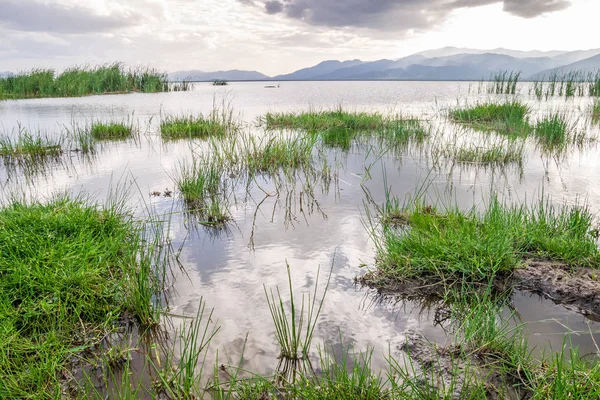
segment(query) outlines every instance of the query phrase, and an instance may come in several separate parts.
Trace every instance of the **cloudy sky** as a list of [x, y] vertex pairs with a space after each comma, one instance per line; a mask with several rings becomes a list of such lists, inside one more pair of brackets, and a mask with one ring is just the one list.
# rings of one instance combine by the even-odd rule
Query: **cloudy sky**
[[168, 71], [187, 69], [213, 70], [226, 69], [255, 69], [267, 74], [286, 73], [328, 59], [364, 59], [397, 58], [424, 50], [449, 46], [489, 49], [500, 47], [522, 50], [573, 50], [600, 47], [597, 30], [600, 1], [594, 0], [83, 0], [0, 0], [0, 71], [14, 71], [36, 67], [62, 68], [70, 65], [121, 60], [129, 65], [149, 65]]

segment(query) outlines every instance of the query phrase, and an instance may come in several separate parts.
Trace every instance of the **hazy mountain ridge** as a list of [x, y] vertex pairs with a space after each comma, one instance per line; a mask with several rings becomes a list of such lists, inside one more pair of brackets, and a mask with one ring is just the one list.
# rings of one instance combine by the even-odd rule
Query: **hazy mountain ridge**
[[169, 79], [173, 81], [181, 81], [185, 80], [190, 81], [207, 81], [222, 80], [233, 81], [256, 80], [266, 80], [271, 78], [257, 71], [237, 70], [207, 72], [196, 70], [189, 70], [187, 71], [180, 71], [169, 74]]
[[446, 47], [440, 49], [425, 51], [394, 60], [386, 59], [371, 61], [362, 61], [357, 59], [344, 61], [330, 60], [286, 74], [270, 77], [255, 71], [240, 71], [236, 70], [212, 72], [192, 71], [182, 71], [170, 74], [171, 80], [183, 80], [207, 81], [222, 79], [233, 81], [238, 80], [378, 80], [386, 79], [407, 80], [473, 80], [490, 79], [494, 74], [505, 71], [520, 72], [522, 79], [537, 79], [555, 72], [559, 73], [582, 69], [588, 71], [600, 71], [600, 49], [569, 51], [520, 51], [501, 48], [490, 50], [481, 50], [451, 47]]

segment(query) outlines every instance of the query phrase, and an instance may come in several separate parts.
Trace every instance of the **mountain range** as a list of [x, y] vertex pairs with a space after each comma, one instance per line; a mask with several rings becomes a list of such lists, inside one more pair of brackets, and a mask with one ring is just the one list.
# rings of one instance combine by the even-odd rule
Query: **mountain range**
[[600, 71], [600, 49], [569, 51], [522, 51], [499, 48], [490, 50], [481, 50], [452, 47], [425, 51], [397, 59], [384, 59], [373, 61], [362, 61], [357, 59], [344, 61], [330, 60], [286, 74], [271, 77], [256, 71], [233, 70], [227, 71], [206, 72], [195, 70], [173, 72], [168, 76], [172, 80], [206, 81], [219, 80], [236, 81], [273, 80], [277, 81], [298, 80], [478, 80], [491, 78], [494, 74], [505, 71], [521, 73], [521, 79], [542, 79], [555, 73], [562, 74], [576, 71], [595, 72]]

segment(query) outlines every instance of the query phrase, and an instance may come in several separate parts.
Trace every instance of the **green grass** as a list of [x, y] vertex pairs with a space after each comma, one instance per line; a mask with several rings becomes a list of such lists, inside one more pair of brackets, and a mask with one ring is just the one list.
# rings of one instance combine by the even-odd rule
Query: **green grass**
[[599, 99], [595, 99], [591, 107], [591, 114], [592, 122], [596, 123], [600, 122], [600, 101]]
[[489, 166], [502, 166], [511, 164], [524, 165], [525, 158], [523, 144], [513, 141], [506, 141], [504, 142], [488, 144], [479, 146], [475, 144], [471, 144], [458, 146], [451, 146], [441, 147], [436, 154], [450, 159], [459, 164], [475, 164]]
[[296, 113], [292, 112], [272, 113], [267, 113], [262, 120], [268, 130], [283, 129], [300, 130], [312, 134], [321, 139], [324, 145], [348, 150], [356, 139], [361, 136], [385, 138], [392, 143], [397, 142], [405, 142], [413, 138], [418, 140], [426, 137], [426, 132], [418, 120], [411, 118], [405, 118], [398, 116], [386, 116], [379, 113], [351, 112], [340, 109], [329, 111], [312, 111]]
[[202, 219], [201, 223], [212, 225], [222, 225], [231, 219], [226, 198], [225, 196], [227, 189], [224, 184], [223, 177], [223, 166], [217, 163], [217, 160], [206, 157], [195, 158], [190, 165], [182, 165], [176, 180], [176, 185], [184, 200], [189, 210]]
[[206, 115], [200, 114], [175, 116], [171, 115], [161, 116], [160, 127], [160, 131], [161, 137], [165, 140], [191, 139], [198, 138], [202, 139], [213, 138], [222, 138], [231, 136], [238, 133], [241, 128], [241, 124], [235, 114], [233, 109], [228, 101], [225, 98], [219, 106], [214, 98], [211, 112]]
[[314, 144], [313, 140], [302, 138], [285, 138], [277, 137], [265, 139], [258, 139], [251, 137], [245, 148], [242, 152], [243, 165], [250, 174], [261, 173], [274, 173], [280, 170], [291, 171], [310, 166], [313, 161], [312, 153]]
[[542, 202], [536, 206], [505, 206], [493, 198], [484, 213], [480, 213], [473, 209], [465, 212], [455, 208], [439, 211], [434, 207], [416, 201], [403, 208], [387, 206], [386, 213], [392, 215], [403, 215], [402, 219], [391, 219], [405, 223], [400, 227], [384, 224], [384, 230], [378, 242], [378, 269], [381, 275], [399, 279], [416, 278], [486, 282], [496, 275], [510, 272], [519, 267], [525, 257], [556, 260], [574, 267], [578, 266], [597, 268], [600, 262], [600, 252], [592, 234], [594, 218], [586, 208], [570, 207], [553, 208]]
[[522, 148], [509, 148], [502, 146], [495, 146], [487, 149], [461, 148], [457, 149], [455, 156], [456, 161], [460, 163], [475, 163], [488, 165], [495, 164], [505, 164], [514, 163], [523, 164], [524, 158], [524, 154]]
[[231, 131], [233, 125], [226, 121], [222, 121], [213, 114], [206, 117], [201, 115], [195, 116], [167, 116], [161, 121], [160, 128], [161, 135], [163, 139], [168, 140], [216, 137], [222, 137]]
[[123, 140], [128, 138], [132, 136], [133, 132], [133, 127], [129, 125], [122, 122], [106, 122], [96, 121], [91, 124], [90, 129], [90, 134], [93, 139], [98, 140]]
[[537, 122], [534, 127], [533, 132], [534, 136], [544, 143], [550, 145], [564, 145], [569, 137], [569, 132], [570, 128], [568, 123], [564, 117], [557, 113], [545, 117]]
[[142, 92], [147, 93], [168, 91], [168, 84], [166, 80], [166, 75], [155, 70], [146, 68], [126, 70], [120, 62], [106, 65], [93, 67], [72, 67], [58, 74], [52, 69], [36, 69], [0, 79], [0, 100], [57, 97], [76, 97], [112, 93]]
[[0, 373], [0, 392], [4, 398], [60, 398], [59, 373], [67, 368], [70, 359], [115, 328], [122, 313], [130, 313], [142, 324], [155, 324], [160, 316], [152, 298], [160, 283], [154, 276], [161, 264], [155, 256], [162, 251], [160, 245], [148, 236], [151, 230], [134, 222], [118, 204], [104, 208], [88, 205], [83, 200], [60, 197], [46, 203], [25, 204], [13, 202], [0, 210]]
[[4, 135], [0, 136], [0, 157], [13, 158], [27, 157], [42, 158], [49, 156], [60, 156], [63, 152], [61, 140], [55, 139], [39, 134], [35, 135], [20, 127], [17, 135]]
[[275, 327], [276, 337], [281, 349], [281, 357], [287, 360], [296, 361], [303, 359], [307, 360], [309, 356], [316, 323], [320, 314], [327, 291], [330, 283], [331, 273], [329, 275], [326, 286], [319, 301], [317, 294], [319, 279], [319, 269], [317, 272], [317, 276], [312, 297], [308, 295], [306, 300], [303, 295], [298, 309], [297, 300], [295, 302], [289, 263], [287, 266], [290, 302], [289, 312], [285, 306], [283, 299], [278, 287], [276, 290], [277, 295], [276, 297], [272, 289], [268, 292], [265, 285], [264, 290], [268, 305]]
[[458, 108], [450, 111], [449, 115], [452, 120], [459, 123], [467, 124], [476, 129], [485, 130], [492, 130], [512, 135], [517, 134], [527, 133], [529, 129], [528, 116], [530, 110], [527, 106], [517, 101], [512, 101], [498, 104], [494, 103], [486, 103], [478, 104], [472, 107], [464, 108]]

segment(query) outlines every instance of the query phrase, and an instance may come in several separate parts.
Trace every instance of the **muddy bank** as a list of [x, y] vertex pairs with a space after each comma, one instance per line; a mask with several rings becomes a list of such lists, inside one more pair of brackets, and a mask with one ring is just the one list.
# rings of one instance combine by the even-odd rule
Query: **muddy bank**
[[[562, 263], [545, 260], [537, 260], [531, 259], [524, 261], [522, 267], [516, 270], [509, 276], [496, 278], [492, 285], [500, 293], [509, 292], [513, 289], [529, 291], [545, 297], [556, 303], [578, 312], [595, 321], [600, 321], [600, 271], [588, 268], [573, 268]], [[411, 278], [400, 281], [375, 271], [371, 271], [363, 276], [356, 278], [356, 282], [375, 289], [383, 296], [398, 296], [406, 300], [425, 299], [429, 302], [433, 303], [444, 298], [447, 291], [454, 284], [425, 278]], [[486, 283], [481, 285], [484, 290], [488, 288], [490, 284]]]
[[528, 399], [532, 396], [519, 375], [519, 371], [513, 371], [501, 364], [502, 357], [495, 354], [491, 351], [465, 348], [458, 344], [453, 344], [446, 346], [439, 346], [428, 341], [424, 336], [413, 331], [406, 331], [403, 339], [397, 343], [396, 348], [406, 354], [412, 361], [414, 376], [410, 378], [416, 381], [418, 386], [424, 390], [436, 394], [445, 393], [448, 397], [456, 399], [468, 398], [472, 395], [479, 394], [484, 390], [487, 399]]
[[530, 291], [541, 295], [561, 305], [577, 311], [595, 321], [600, 321], [600, 271], [588, 268], [572, 268], [567, 265], [551, 261], [537, 260], [527, 260], [523, 268], [516, 270], [512, 278], [513, 288]]

